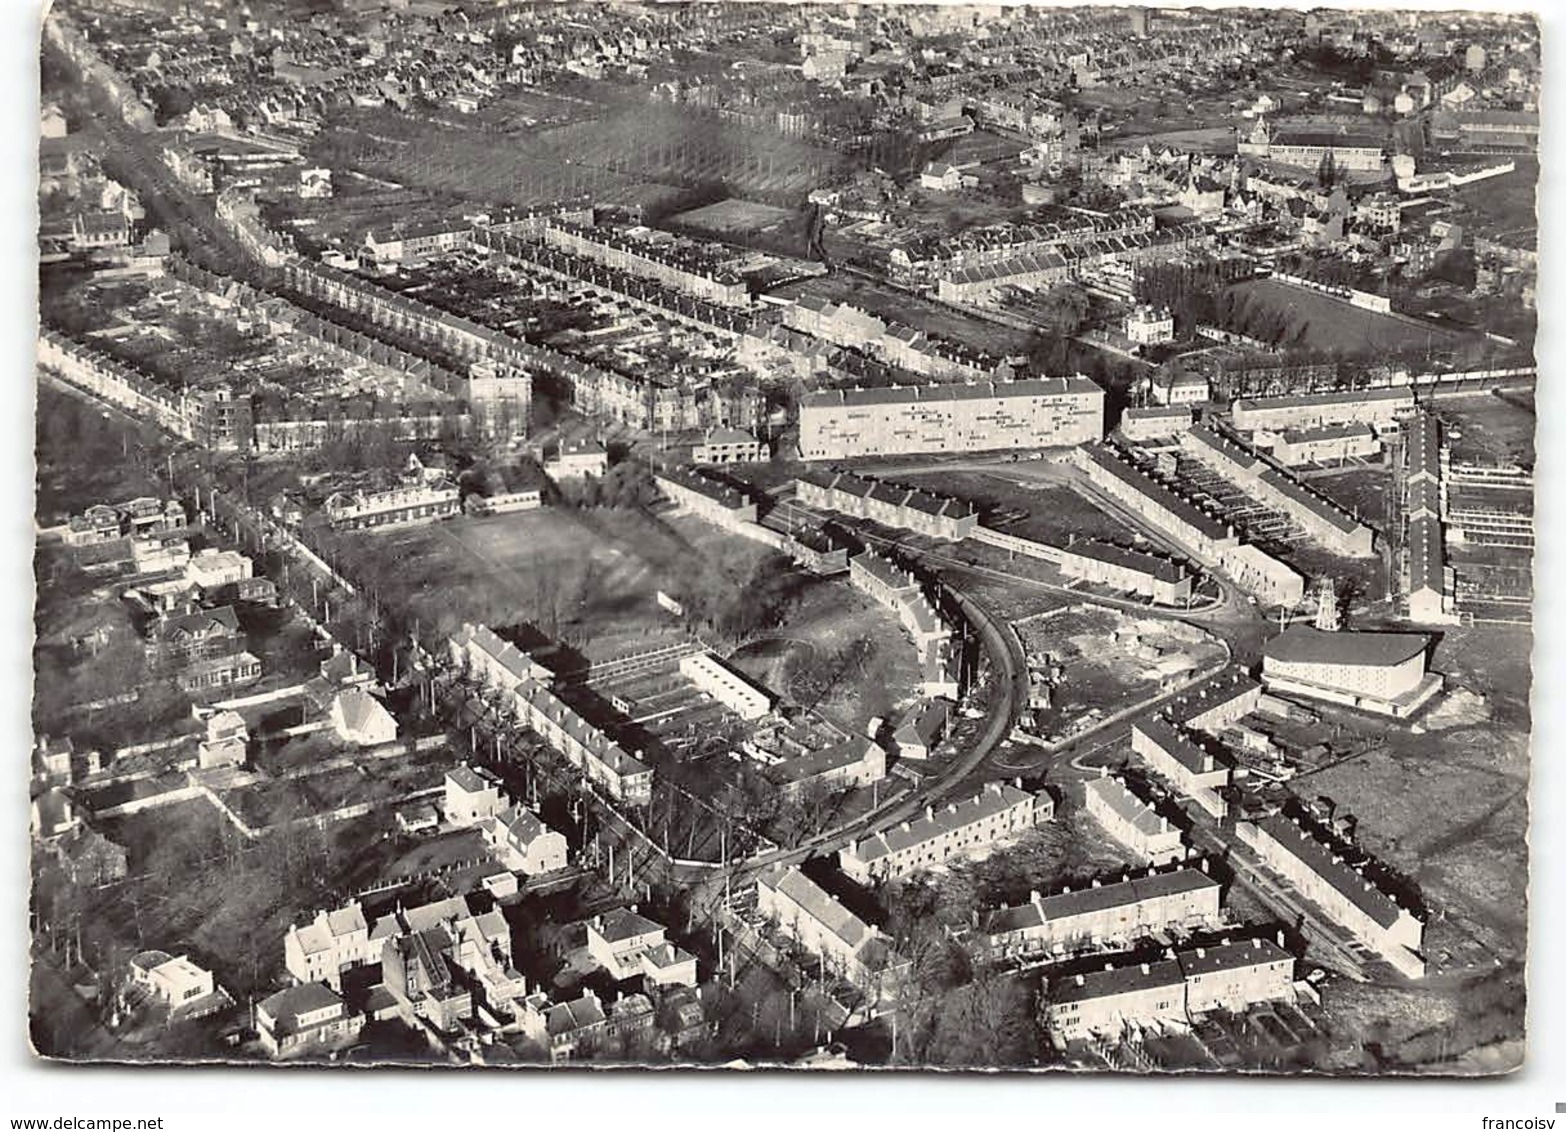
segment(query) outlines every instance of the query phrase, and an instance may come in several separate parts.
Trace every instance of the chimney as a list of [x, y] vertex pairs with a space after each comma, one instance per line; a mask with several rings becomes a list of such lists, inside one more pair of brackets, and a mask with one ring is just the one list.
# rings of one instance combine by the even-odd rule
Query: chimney
[[1205, 958], [1206, 954], [1206, 949], [1203, 947], [1198, 947], [1196, 950], [1197, 958]]
[[1069, 894], [1073, 891], [1070, 885], [1067, 885], [1063, 887], [1063, 894]]
[[1277, 931], [1276, 936], [1277, 944], [1280, 948], [1285, 946], [1285, 938], [1283, 930], [1281, 928]]
[[1023, 782], [1022, 777], [1018, 776], [1013, 779], [1013, 786], [1018, 789], [1022, 789]]
[[1169, 822], [1167, 816], [1160, 816], [1160, 833], [1167, 833], [1169, 830]]
[[1030, 903], [1036, 906], [1040, 905], [1042, 900], [1041, 893], [1037, 890], [1031, 890], [1029, 896]]
[[928, 805], [925, 808], [925, 819], [928, 821], [933, 820], [933, 807]]
[[1111, 962], [1106, 962], [1104, 966], [1104, 972], [1112, 972], [1114, 969], [1114, 964]]
[[1210, 868], [1209, 859], [1205, 856], [1200, 859], [1200, 868], [1204, 874], [1210, 874]]
[[1094, 878], [1091, 883], [1091, 887], [1094, 889], [1101, 888], [1101, 882], [1098, 878]]
[[1260, 940], [1256, 938], [1252, 938], [1251, 943], [1253, 947], [1259, 949], [1260, 945]]
[[1099, 771], [1099, 779], [1107, 778], [1109, 773], [1107, 766], [1100, 766]]
[[1139, 966], [1141, 966], [1141, 970], [1144, 975], [1150, 974], [1150, 965], [1144, 962]]
[[1081, 974], [1076, 974], [1075, 979], [1076, 985], [1081, 986], [1085, 984], [1085, 977]]

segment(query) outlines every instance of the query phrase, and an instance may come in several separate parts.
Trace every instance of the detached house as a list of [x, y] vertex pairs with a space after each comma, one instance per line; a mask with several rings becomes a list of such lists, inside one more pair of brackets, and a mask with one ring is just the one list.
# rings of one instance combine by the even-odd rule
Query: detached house
[[339, 994], [323, 984], [311, 982], [283, 990], [257, 1004], [255, 1010], [256, 1026], [261, 1044], [274, 1060], [311, 1054], [322, 1055], [352, 1043], [357, 1037], [363, 1025], [363, 1017], [349, 1013], [347, 1006]]
[[668, 943], [664, 926], [641, 916], [633, 905], [628, 909], [618, 909], [590, 920], [586, 926], [588, 953], [616, 982], [640, 976], [650, 986], [696, 986], [697, 977], [695, 957]]
[[533, 811], [519, 805], [513, 805], [496, 815], [489, 816], [481, 823], [487, 841], [506, 869], [529, 876], [535, 876], [565, 868], [568, 862], [568, 845], [563, 835], [547, 826]]
[[468, 827], [478, 825], [500, 813], [507, 805], [500, 780], [490, 771], [465, 764], [447, 772], [444, 781], [444, 817], [451, 826]]
[[395, 741], [398, 732], [397, 721], [378, 700], [362, 687], [349, 687], [337, 693], [332, 702], [330, 716], [333, 729], [342, 740], [358, 746], [375, 746]]

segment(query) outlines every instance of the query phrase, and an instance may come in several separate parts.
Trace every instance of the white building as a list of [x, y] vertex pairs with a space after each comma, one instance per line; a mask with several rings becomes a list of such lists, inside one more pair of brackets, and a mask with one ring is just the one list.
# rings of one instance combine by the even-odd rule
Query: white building
[[1168, 309], [1138, 306], [1126, 315], [1124, 323], [1125, 336], [1135, 345], [1152, 345], [1171, 341], [1174, 337], [1174, 318]]
[[324, 982], [336, 990], [341, 990], [341, 975], [343, 971], [378, 961], [380, 947], [371, 947], [368, 925], [361, 906], [355, 900], [335, 910], [318, 912], [309, 924], [291, 926], [284, 938], [285, 968], [294, 979], [303, 984]]
[[476, 826], [506, 809], [507, 802], [500, 780], [490, 770], [465, 764], [448, 771], [444, 777], [443, 813], [448, 824], [458, 827]]
[[863, 884], [889, 879], [942, 863], [1031, 828], [1054, 817], [1053, 801], [1047, 793], [1032, 794], [1012, 784], [990, 782], [975, 796], [939, 809], [927, 806], [923, 815], [853, 842], [839, 852], [839, 863], [846, 875]]
[[395, 719], [379, 700], [361, 687], [349, 687], [337, 693], [330, 708], [330, 718], [333, 729], [341, 740], [359, 746], [375, 746], [393, 742], [397, 738], [398, 726]]
[[544, 824], [535, 812], [520, 805], [513, 805], [481, 821], [487, 842], [507, 869], [528, 876], [536, 876], [566, 868], [568, 862], [568, 843], [563, 835]]
[[697, 653], [681, 657], [680, 672], [698, 688], [744, 720], [751, 721], [765, 716], [771, 709], [771, 700], [768, 695], [710, 653]]
[[1128, 849], [1140, 863], [1157, 866], [1180, 861], [1185, 855], [1183, 832], [1129, 790], [1121, 779], [1109, 776], [1106, 769], [1102, 776], [1084, 784], [1085, 808], [1111, 838]]
[[1429, 638], [1421, 634], [1369, 632], [1326, 632], [1297, 624], [1264, 645], [1262, 679], [1268, 690], [1318, 699], [1398, 718], [1409, 717], [1441, 690], [1444, 682], [1440, 674], [1426, 671]]
[[805, 460], [843, 459], [859, 456], [939, 453], [1071, 446], [1100, 439], [1104, 430], [1104, 391], [1088, 378], [1079, 376], [1001, 382], [819, 391], [801, 397], [799, 451]]

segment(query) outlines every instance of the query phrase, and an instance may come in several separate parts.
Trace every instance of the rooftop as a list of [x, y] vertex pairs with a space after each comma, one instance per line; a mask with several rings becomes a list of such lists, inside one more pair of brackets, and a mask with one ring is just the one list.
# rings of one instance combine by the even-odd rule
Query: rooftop
[[1373, 667], [1389, 667], [1399, 665], [1425, 652], [1431, 639], [1423, 634], [1359, 631], [1324, 632], [1309, 626], [1295, 625], [1267, 643], [1263, 650], [1264, 659], [1288, 663], [1328, 664]]

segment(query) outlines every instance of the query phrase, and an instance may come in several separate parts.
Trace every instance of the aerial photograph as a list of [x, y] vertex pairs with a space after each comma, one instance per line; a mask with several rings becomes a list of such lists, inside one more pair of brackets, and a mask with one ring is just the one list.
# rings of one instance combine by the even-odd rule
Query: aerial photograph
[[[26, 1033], [33, 1062], [549, 1070], [621, 1067], [1481, 1077], [1518, 1071], [1526, 1045], [1541, 32], [1526, 14], [1289, 8], [454, 0], [56, 0], [39, 14], [35, 495]], [[90, 1073], [51, 1068], [56, 1091]]]

